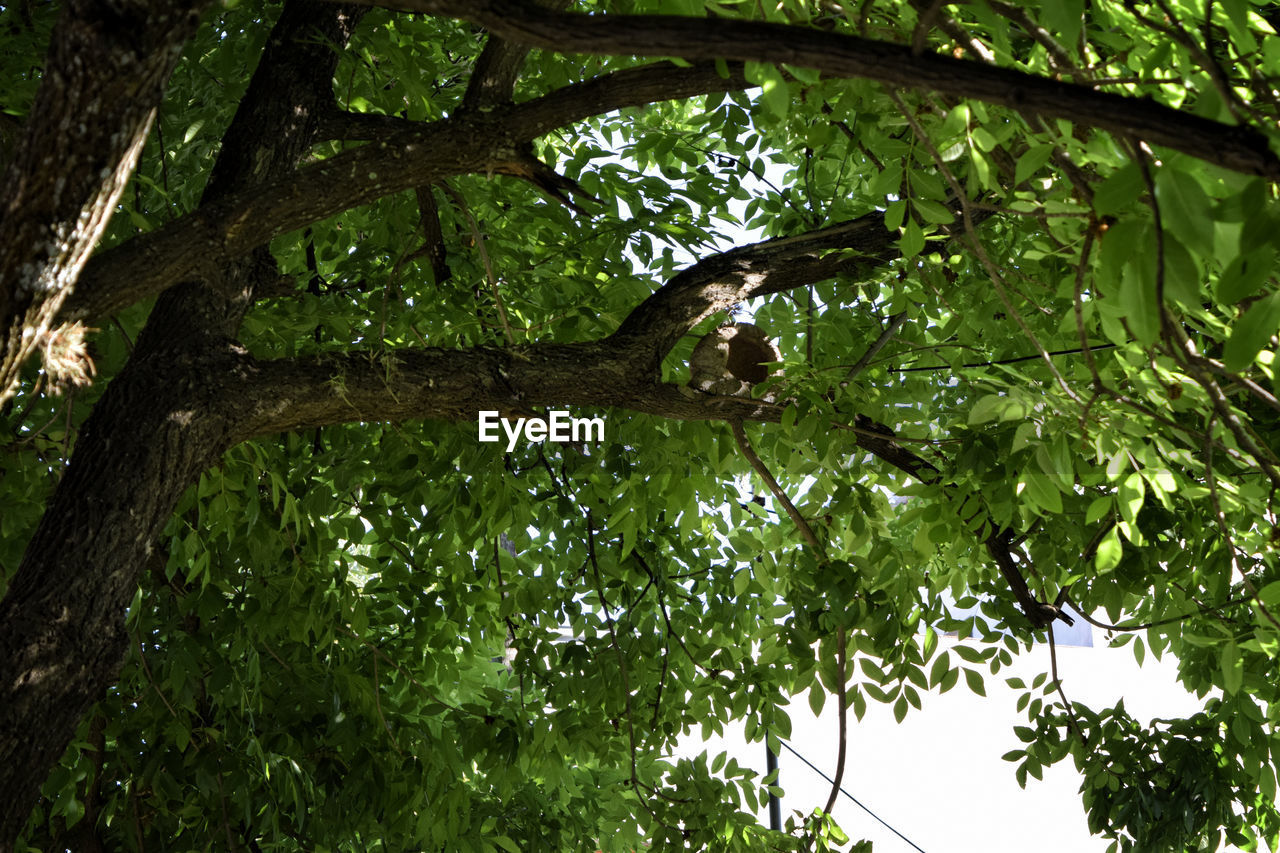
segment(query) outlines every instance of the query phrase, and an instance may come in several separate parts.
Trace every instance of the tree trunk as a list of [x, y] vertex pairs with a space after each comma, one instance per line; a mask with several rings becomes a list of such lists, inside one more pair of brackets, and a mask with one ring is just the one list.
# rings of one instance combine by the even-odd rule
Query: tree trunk
[[104, 230], [137, 161], [171, 73], [208, 0], [125, 0], [116, 4], [89, 0], [70, 0], [64, 4], [47, 55], [40, 89], [12, 158], [0, 182], [0, 354], [0, 405], [15, 393], [23, 363], [36, 351], [49, 344], [54, 319]]
[[61, 757], [81, 718], [115, 680], [127, 642], [125, 615], [138, 587], [138, 572], [152, 556], [156, 541], [184, 489], [222, 451], [220, 420], [209, 415], [205, 403], [212, 389], [197, 377], [220, 375], [217, 357], [194, 360], [187, 354], [158, 347], [130, 364], [114, 381], [82, 429], [75, 452], [0, 606], [0, 807], [0, 852], [9, 850], [35, 802], [50, 768]]
[[[235, 431], [236, 409], [228, 405], [224, 386], [244, 366], [245, 354], [232, 339], [257, 290], [278, 276], [265, 247], [201, 280], [180, 284], [161, 295], [125, 369], [111, 383], [81, 431], [72, 458], [0, 606], [0, 853], [10, 851], [53, 764], [62, 756], [82, 717], [115, 681], [128, 639], [125, 620], [143, 568], [157, 552], [157, 540], [183, 491], [226, 450]], [[229, 129], [204, 197], [206, 201], [290, 172], [311, 143], [324, 110], [332, 109], [332, 76], [339, 50], [364, 11], [299, 0], [287, 4], [272, 33], [257, 71]]]

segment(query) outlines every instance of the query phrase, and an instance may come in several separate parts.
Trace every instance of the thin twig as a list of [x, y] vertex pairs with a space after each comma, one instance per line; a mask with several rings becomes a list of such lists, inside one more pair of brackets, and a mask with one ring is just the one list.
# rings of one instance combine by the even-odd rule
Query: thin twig
[[392, 745], [397, 755], [403, 757], [403, 755], [393, 731], [386, 719], [382, 710], [380, 700], [381, 687], [378, 676], [378, 658], [376, 654], [373, 658], [373, 688], [376, 712], [384, 728], [387, 732]]
[[847, 654], [846, 631], [843, 627], [836, 632], [837, 652], [836, 658], [837, 676], [838, 722], [838, 745], [837, 766], [828, 799], [823, 810], [825, 814], [830, 814], [839, 792], [845, 769], [847, 754]]
[[[1252, 600], [1249, 596], [1231, 599], [1217, 606], [1210, 606], [1202, 605], [1195, 611], [1150, 622], [1119, 625], [1106, 623], [1087, 615], [1077, 603], [1069, 597], [1066, 600], [1083, 620], [1089, 624], [1104, 630], [1126, 632], [1132, 632], [1149, 629], [1167, 624], [1180, 623], [1194, 616], [1212, 613], [1221, 616], [1218, 611], [1222, 608]], [[1234, 621], [1223, 617], [1223, 621]]]
[[339, 629], [341, 633], [367, 647], [377, 656], [390, 665], [433, 701], [438, 703], [457, 713], [464, 713], [474, 717], [482, 717], [483, 715], [468, 711], [443, 699], [435, 692], [420, 682], [417, 678], [384, 652], [375, 644], [362, 638], [352, 630], [344, 626]]
[[441, 185], [459, 208], [467, 222], [481, 258], [485, 271], [487, 283], [492, 297], [506, 338], [509, 345], [515, 345], [515, 337], [499, 290], [498, 283], [487, 248], [486, 242], [477, 222], [463, 196], [448, 183], [442, 181]]
[[887, 326], [849, 370], [844, 380], [849, 381], [853, 379], [864, 369], [868, 366], [871, 362], [888, 343], [906, 321], [908, 313], [904, 310], [892, 316]]
[[767, 467], [753, 449], [740, 420], [734, 419], [730, 424], [735, 439], [744, 456], [785, 510], [807, 543], [813, 548], [820, 560], [825, 560], [825, 550], [807, 520], [801, 515]]
[[1150, 163], [1143, 144], [1135, 139], [1132, 144], [1135, 159], [1139, 166], [1149, 197], [1147, 204], [1152, 211], [1155, 234], [1156, 264], [1155, 274], [1156, 298], [1156, 308], [1162, 328], [1169, 320], [1164, 309], [1166, 280], [1163, 222], [1162, 214], [1150, 168]]
[[1063, 703], [1068, 715], [1067, 719], [1069, 729], [1083, 744], [1085, 740], [1073, 707], [1064, 692], [1058, 670], [1056, 654], [1056, 644], [1051, 626], [1048, 635], [1051, 663], [1051, 673], [1055, 688]]
[[144, 647], [141, 639], [139, 637], [138, 642], [139, 653], [141, 663], [148, 682], [169, 712], [175, 719], [179, 716], [157, 685], [148, 663], [146, 659]]
[[586, 513], [588, 557], [596, 583], [596, 588], [610, 637], [610, 642], [617, 658], [623, 693], [629, 744], [630, 764], [630, 781], [633, 787], [639, 786], [636, 758], [636, 740], [633, 717], [629, 674], [624, 655], [619, 644], [615, 624], [609, 609], [596, 556], [593, 513], [588, 509]]
[[1265, 451], [1247, 427], [1241, 421], [1221, 387], [1195, 360], [1198, 354], [1195, 346], [1179, 323], [1171, 319], [1162, 326], [1178, 346], [1171, 347], [1172, 354], [1186, 367], [1189, 374], [1207, 393], [1215, 411], [1215, 417], [1220, 418], [1240, 446], [1253, 457], [1254, 465], [1260, 469], [1276, 489], [1280, 487], [1280, 471], [1273, 462], [1276, 458], [1268, 447]]
[[[1089, 341], [1083, 315], [1083, 290], [1084, 280], [1095, 237], [1094, 228], [1090, 227], [1087, 232], [1074, 278], [1073, 295], [1073, 308], [1080, 344], [1080, 350], [1085, 356], [1086, 363], [1091, 375], [1095, 389], [1100, 388], [1103, 383]], [[1088, 405], [1082, 418], [1087, 420]], [[1086, 423], [1082, 419], [1082, 426]]]

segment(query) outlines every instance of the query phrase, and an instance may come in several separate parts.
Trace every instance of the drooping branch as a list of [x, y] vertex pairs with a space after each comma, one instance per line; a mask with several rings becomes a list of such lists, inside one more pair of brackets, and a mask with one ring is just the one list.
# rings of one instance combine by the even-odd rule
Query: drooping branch
[[[93, 259], [61, 315], [66, 319], [94, 320], [155, 294], [183, 278], [197, 277], [283, 234], [376, 199], [460, 174], [501, 172], [503, 163], [521, 162], [519, 145], [576, 121], [613, 110], [706, 93], [738, 90], [748, 85], [740, 67], [722, 77], [713, 62], [683, 68], [663, 63], [621, 71], [568, 87], [535, 100], [389, 132], [372, 143], [221, 198], [155, 231], [138, 237]], [[333, 129], [336, 120], [328, 117], [320, 127]]]
[[868, 79], [894, 87], [928, 91], [1000, 105], [1049, 118], [1066, 119], [1083, 128], [1092, 127], [1174, 149], [1228, 169], [1280, 182], [1280, 162], [1263, 133], [1252, 127], [1227, 125], [1159, 104], [1150, 98], [1125, 96], [973, 61], [913, 51], [911, 46], [774, 23], [657, 15], [593, 15], [547, 11], [526, 0], [365, 0], [388, 8], [454, 17], [481, 25], [506, 39], [567, 53], [679, 57], [692, 60], [721, 59], [785, 64], [815, 69], [836, 76]]

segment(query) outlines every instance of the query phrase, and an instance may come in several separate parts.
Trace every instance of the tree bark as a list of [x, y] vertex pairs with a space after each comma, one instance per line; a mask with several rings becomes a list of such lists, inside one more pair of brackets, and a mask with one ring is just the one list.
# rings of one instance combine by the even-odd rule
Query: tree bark
[[107, 223], [135, 165], [171, 73], [208, 0], [125, 0], [116, 4], [90, 0], [70, 0], [64, 3], [45, 63], [42, 82], [19, 143], [0, 183], [0, 344], [0, 404], [14, 395], [25, 360], [48, 343], [56, 318]]
[[[0, 606], [0, 851], [8, 851], [26, 819], [53, 764], [61, 757], [83, 715], [114, 681], [125, 650], [127, 610], [137, 588], [139, 570], [149, 558], [179, 495], [200, 472], [214, 462], [224, 445], [225, 424], [208, 414], [214, 378], [222, 373], [226, 354], [199, 358], [151, 346], [115, 379], [82, 429], [74, 454]], [[175, 370], [175, 359], [185, 360], [184, 369]]]
[[[0, 852], [12, 849], [50, 769], [65, 750], [82, 716], [115, 680], [127, 639], [125, 620], [143, 568], [156, 552], [156, 543], [181, 493], [230, 446], [232, 421], [221, 389], [246, 356], [231, 338], [260, 284], [273, 282], [276, 268], [265, 250], [173, 288], [161, 295], [125, 369], [112, 381], [83, 428], [65, 473], [0, 605]], [[290, 0], [277, 23], [249, 89], [231, 125], [205, 195], [211, 201], [291, 171], [314, 139], [322, 107], [332, 101], [331, 80], [337, 57], [330, 45], [343, 46], [363, 10]]]

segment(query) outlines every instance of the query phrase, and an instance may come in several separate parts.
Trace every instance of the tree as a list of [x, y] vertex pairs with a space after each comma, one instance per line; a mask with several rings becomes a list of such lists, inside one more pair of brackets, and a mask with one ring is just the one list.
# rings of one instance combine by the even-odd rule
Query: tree
[[[395, 0], [378, 8], [301, 0], [204, 8], [203, 4], [5, 5], [4, 202], [0, 231], [0, 490], [0, 849], [457, 850], [816, 849], [842, 838], [821, 809], [793, 820], [787, 838], [762, 830], [749, 814], [768, 782], [730, 765], [662, 758], [678, 734], [743, 718], [752, 738], [788, 736], [784, 698], [802, 691], [861, 717], [870, 698], [903, 715], [962, 678], [974, 690], [1059, 619], [1086, 618], [1143, 655], [1173, 654], [1205, 709], [1188, 720], [1148, 721], [1071, 702], [1069, 671], [1027, 687], [1018, 779], [1069, 756], [1082, 773], [1090, 826], [1126, 851], [1277, 845], [1280, 415], [1276, 392], [1280, 289], [1276, 280], [1280, 11], [1243, 0], [1049, 4], [622, 2]], [[748, 363], [753, 393], [719, 394], [686, 384], [694, 343], [743, 310], [779, 344], [781, 364]], [[606, 419], [605, 441], [480, 443], [479, 412], [529, 418], [555, 409]], [[989, 620], [955, 618], [953, 606], [979, 603]], [[938, 651], [945, 630], [975, 642]]]

